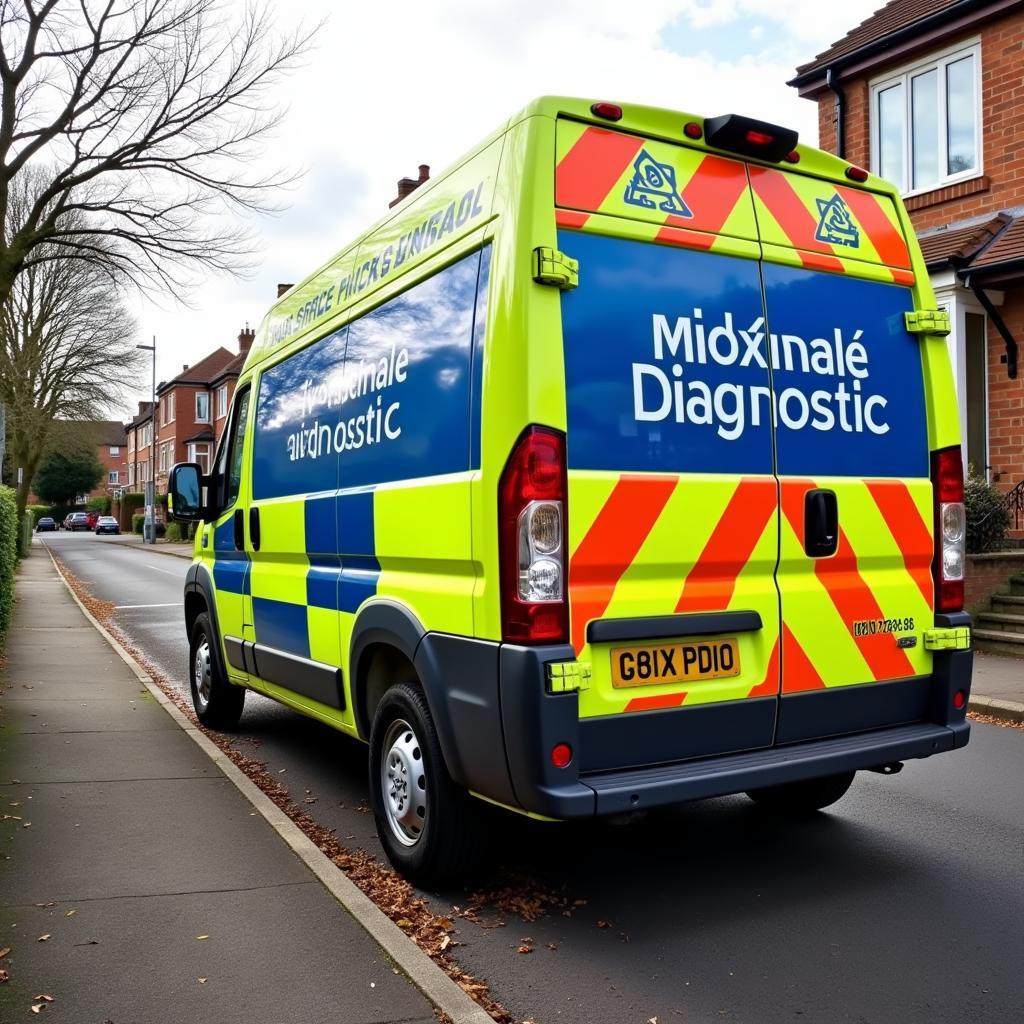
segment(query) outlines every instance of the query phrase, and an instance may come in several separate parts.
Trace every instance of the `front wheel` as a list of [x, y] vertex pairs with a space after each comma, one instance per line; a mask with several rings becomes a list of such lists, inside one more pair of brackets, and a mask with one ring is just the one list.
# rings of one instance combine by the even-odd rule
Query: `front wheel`
[[757, 804], [767, 810], [788, 815], [806, 815], [829, 806], [842, 798], [851, 786], [856, 773], [850, 771], [841, 773], [747, 791], [747, 796]]
[[411, 881], [430, 888], [459, 878], [476, 858], [480, 837], [474, 800], [450, 780], [432, 718], [423, 693], [413, 684], [404, 683], [391, 686], [376, 709], [370, 736], [370, 794], [380, 839], [391, 864]]
[[190, 640], [190, 687], [194, 709], [201, 724], [215, 730], [231, 730], [237, 726], [243, 710], [246, 692], [244, 688], [230, 683], [223, 672], [209, 614], [204, 612], [196, 617]]

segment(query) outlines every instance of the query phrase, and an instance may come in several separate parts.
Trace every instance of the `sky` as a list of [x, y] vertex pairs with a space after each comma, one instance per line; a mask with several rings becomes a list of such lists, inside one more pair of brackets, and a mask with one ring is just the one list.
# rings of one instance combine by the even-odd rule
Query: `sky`
[[[422, 162], [438, 173], [536, 95], [553, 94], [647, 104], [708, 117], [734, 111], [797, 129], [802, 143], [817, 143], [817, 107], [785, 84], [796, 69], [878, 8], [883, 0], [688, 0], [389, 0], [367, 4], [341, 0], [268, 0], [269, 12], [281, 30], [320, 23], [309, 58], [278, 89], [284, 120], [263, 148], [259, 167], [302, 172], [296, 186], [276, 196], [282, 212], [256, 220], [256, 267], [246, 279], [208, 274], [183, 297], [153, 292], [131, 299], [141, 342], [157, 341], [157, 381], [169, 379], [219, 346], [235, 351], [242, 326], [257, 326], [276, 295], [277, 283], [298, 281], [385, 214], [400, 177], [415, 177]], [[148, 366], [135, 395], [128, 396], [125, 411], [150, 394]]]

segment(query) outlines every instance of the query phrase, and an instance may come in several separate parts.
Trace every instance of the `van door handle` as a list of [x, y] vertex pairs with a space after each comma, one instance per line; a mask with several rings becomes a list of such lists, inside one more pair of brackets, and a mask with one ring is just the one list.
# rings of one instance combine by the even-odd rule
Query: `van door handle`
[[804, 548], [807, 555], [812, 558], [819, 558], [834, 555], [837, 549], [839, 528], [837, 499], [834, 491], [823, 489], [811, 489], [805, 493], [804, 510]]
[[244, 550], [244, 517], [241, 509], [235, 509], [233, 517], [233, 523], [234, 545], [236, 549], [240, 551]]
[[261, 538], [260, 529], [260, 517], [258, 507], [250, 507], [249, 516], [250, 542], [255, 551], [259, 551]]

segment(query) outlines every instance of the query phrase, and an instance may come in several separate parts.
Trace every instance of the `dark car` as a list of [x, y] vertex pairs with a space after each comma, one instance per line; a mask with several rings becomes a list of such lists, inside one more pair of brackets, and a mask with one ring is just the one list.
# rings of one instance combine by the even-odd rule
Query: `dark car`
[[52, 517], [46, 516], [41, 518], [37, 521], [36, 530], [38, 532], [57, 531], [57, 525]]
[[69, 515], [65, 521], [65, 527], [74, 532], [81, 530], [91, 530], [87, 513], [83, 512], [74, 512]]
[[95, 528], [95, 534], [120, 534], [119, 525], [117, 519], [111, 516], [100, 516], [97, 521]]

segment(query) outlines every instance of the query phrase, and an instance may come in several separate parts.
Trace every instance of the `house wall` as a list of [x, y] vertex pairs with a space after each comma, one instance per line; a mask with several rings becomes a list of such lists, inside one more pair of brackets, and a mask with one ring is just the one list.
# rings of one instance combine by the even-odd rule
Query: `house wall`
[[[980, 177], [906, 198], [905, 203], [917, 232], [974, 217], [1024, 205], [1024, 49], [1024, 11], [1019, 11], [944, 42], [934, 49], [942, 52], [980, 37], [981, 59], [982, 162], [983, 173]], [[1004, 341], [994, 325], [989, 322], [987, 342], [990, 480], [1005, 491], [1024, 479], [1024, 289], [1006, 289], [1000, 313], [1021, 347], [1020, 376], [1010, 379], [1000, 358], [1005, 354]], [[869, 76], [842, 82], [846, 93], [846, 159], [856, 165], [870, 168], [870, 82], [886, 73], [881, 67]], [[835, 95], [826, 89], [818, 98], [820, 148], [836, 151]], [[902, 56], [890, 69], [906, 66], [910, 61]], [[930, 50], [921, 51], [922, 60]]]

